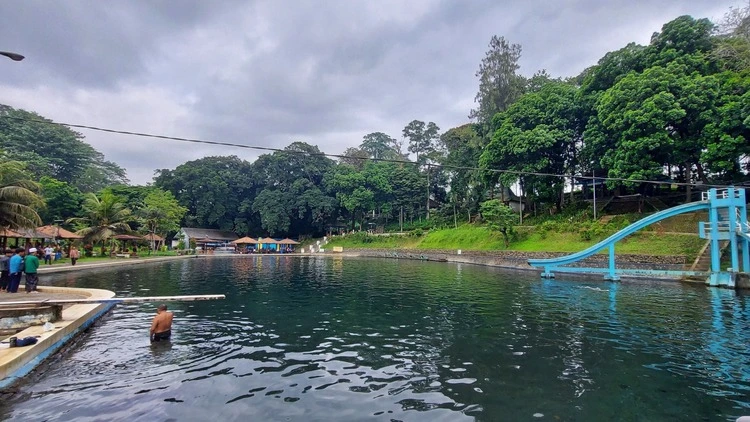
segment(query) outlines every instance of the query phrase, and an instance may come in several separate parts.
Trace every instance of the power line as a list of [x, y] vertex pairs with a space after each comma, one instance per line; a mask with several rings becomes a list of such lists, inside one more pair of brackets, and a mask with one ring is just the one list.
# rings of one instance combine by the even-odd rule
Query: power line
[[[118, 130], [86, 125], [59, 122], [2, 115], [0, 118], [19, 121], [52, 125], [109, 133], [190, 143], [241, 148], [246, 149], [310, 156], [319, 156], [342, 159], [353, 159], [365, 161], [419, 165], [419, 163], [407, 160], [401, 160], [365, 157], [348, 156], [343, 154], [315, 153], [282, 149], [278, 148], [248, 145], [229, 142], [153, 134], [141, 132]], [[468, 171], [477, 171], [522, 176], [527, 175], [545, 177], [554, 177], [566, 179], [594, 179], [604, 181], [611, 181], [633, 183], [698, 187], [726, 188], [731, 185], [700, 184], [681, 182], [676, 182], [620, 178], [565, 174], [559, 174], [473, 167], [441, 164], [426, 164], [430, 167]]]

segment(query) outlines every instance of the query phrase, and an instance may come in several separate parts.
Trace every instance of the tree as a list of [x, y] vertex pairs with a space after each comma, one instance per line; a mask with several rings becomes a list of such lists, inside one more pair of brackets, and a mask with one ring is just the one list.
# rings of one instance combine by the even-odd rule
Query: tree
[[124, 170], [115, 164], [105, 160], [103, 155], [85, 142], [82, 135], [64, 126], [58, 125], [35, 113], [0, 105], [0, 143], [10, 158], [28, 163], [28, 169], [38, 177], [47, 176], [66, 182], [88, 192], [97, 190], [104, 185], [127, 182]]
[[417, 163], [423, 164], [427, 162], [430, 157], [436, 150], [436, 144], [439, 139], [439, 133], [440, 129], [435, 123], [431, 122], [427, 124], [421, 121], [413, 120], [402, 131], [404, 138], [408, 139], [408, 151], [416, 154], [416, 159]]
[[168, 233], [173, 232], [177, 232], [180, 228], [180, 223], [187, 211], [187, 208], [180, 205], [172, 193], [153, 187], [143, 200], [143, 206], [137, 212], [149, 234], [158, 234], [164, 236]]
[[503, 37], [493, 36], [490, 41], [489, 48], [481, 63], [476, 75], [479, 79], [479, 90], [475, 98], [478, 108], [472, 110], [468, 118], [477, 119], [480, 124], [488, 125], [496, 114], [506, 109], [524, 92], [525, 79], [516, 73], [519, 68], [518, 62], [521, 56], [521, 46], [517, 44], [511, 44]]
[[66, 220], [75, 216], [80, 212], [83, 199], [83, 195], [78, 188], [67, 183], [44, 175], [39, 181], [41, 192], [45, 202], [45, 207], [41, 208], [40, 215], [43, 223], [51, 224], [58, 220]]
[[597, 119], [591, 122], [587, 133], [597, 130], [603, 135], [593, 138], [609, 141], [603, 144], [590, 144], [594, 151], [593, 156], [600, 156], [602, 167], [607, 168], [609, 177], [644, 180], [652, 180], [662, 176], [666, 167], [674, 165], [680, 168], [685, 182], [692, 182], [693, 170], [697, 171], [698, 178], [704, 183], [708, 182], [705, 164], [701, 160], [701, 154], [707, 146], [704, 134], [707, 125], [717, 120], [715, 104], [720, 95], [720, 84], [714, 76], [703, 76], [694, 70], [705, 57], [700, 54], [691, 56], [684, 56], [669, 63], [666, 67], [656, 66], [639, 73], [630, 73], [603, 94], [597, 103]]
[[334, 166], [334, 162], [323, 155], [318, 147], [300, 142], [295, 142], [286, 147], [283, 151], [260, 156], [253, 166], [259, 193], [250, 207], [261, 219], [262, 228], [273, 234], [285, 234], [320, 235], [324, 233], [328, 222], [336, 212], [336, 199], [325, 192], [323, 181], [327, 174]]
[[498, 115], [499, 128], [492, 134], [491, 140], [480, 157], [480, 163], [483, 168], [514, 170], [500, 175], [500, 180], [504, 186], [510, 186], [519, 180], [525, 195], [533, 194], [544, 201], [554, 202], [559, 211], [565, 181], [561, 177], [538, 176], [527, 173], [565, 174], [575, 166], [576, 146], [581, 137], [578, 121], [575, 86], [562, 82], [550, 82], [536, 92], [525, 94], [505, 112]]
[[[484, 142], [477, 131], [475, 124], [466, 124], [446, 131], [441, 137], [440, 141], [446, 154], [442, 162], [447, 167], [450, 191], [449, 197], [451, 202], [464, 212], [469, 214], [478, 210], [479, 204], [484, 198], [482, 186], [481, 172], [474, 170], [478, 165], [480, 156], [484, 147]], [[450, 168], [458, 166], [458, 169]]]
[[398, 160], [400, 158], [400, 152], [397, 152], [393, 147], [395, 140], [388, 135], [382, 132], [374, 132], [364, 136], [362, 142], [359, 147], [360, 150], [368, 154], [369, 158], [379, 159]]
[[32, 181], [25, 169], [23, 163], [16, 161], [0, 159], [0, 228], [16, 229], [38, 227], [41, 223], [41, 219], [35, 210], [44, 205], [42, 197], [38, 193], [40, 188], [38, 184]]
[[509, 239], [513, 232], [513, 228], [518, 217], [512, 209], [497, 199], [482, 202], [480, 210], [483, 220], [486, 222], [489, 229], [500, 232], [503, 236], [506, 249], [509, 245]]
[[110, 192], [104, 191], [99, 198], [93, 193], [86, 193], [82, 208], [84, 217], [71, 218], [67, 221], [82, 227], [76, 233], [82, 235], [87, 242], [92, 242], [106, 241], [116, 234], [132, 231], [128, 223], [134, 219], [130, 209], [126, 208], [124, 203], [121, 199]]
[[357, 169], [361, 170], [364, 166], [367, 160], [370, 156], [369, 152], [363, 150], [360, 148], [349, 147], [343, 152], [343, 156], [339, 161], [343, 164], [349, 165]]
[[255, 199], [257, 183], [265, 183], [265, 180], [255, 181], [254, 167], [249, 163], [235, 156], [226, 157], [206, 157], [181, 164], [173, 170], [162, 169], [157, 171], [154, 185], [173, 194], [180, 204], [188, 209], [185, 219], [186, 225], [193, 227], [212, 228], [246, 233], [250, 227], [256, 227], [254, 217], [247, 212], [249, 207], [241, 207], [244, 202]]

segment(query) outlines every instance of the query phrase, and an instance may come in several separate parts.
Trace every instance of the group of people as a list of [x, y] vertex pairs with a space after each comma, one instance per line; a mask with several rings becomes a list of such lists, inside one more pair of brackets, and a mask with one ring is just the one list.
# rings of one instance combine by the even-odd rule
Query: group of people
[[[29, 248], [27, 253], [25, 248], [7, 249], [4, 251], [4, 255], [0, 256], [0, 291], [4, 291], [10, 293], [17, 293], [23, 276], [25, 275], [25, 289], [27, 293], [38, 293], [37, 286], [39, 281], [38, 274], [38, 269], [40, 265], [40, 259], [51, 265], [54, 259], [60, 259], [53, 256], [58, 253], [53, 247], [49, 246], [43, 249], [38, 249], [35, 247]], [[81, 254], [76, 247], [72, 247], [69, 255], [71, 260], [71, 264], [75, 265]]]
[[6, 249], [3, 256], [0, 259], [0, 291], [5, 291], [9, 293], [17, 293], [20, 285], [22, 276], [25, 274], [25, 289], [27, 293], [38, 293], [37, 286], [39, 281], [37, 272], [40, 265], [39, 254], [36, 248], [30, 248], [27, 255], [25, 248], [18, 248], [16, 249]]
[[[49, 245], [42, 249], [40, 253], [44, 260], [44, 263], [51, 265], [55, 261], [59, 260], [63, 258], [63, 253], [62, 249], [58, 246]], [[71, 260], [71, 264], [75, 265], [77, 261], [80, 257], [80, 253], [76, 247], [72, 246], [69, 253], [69, 256]]]

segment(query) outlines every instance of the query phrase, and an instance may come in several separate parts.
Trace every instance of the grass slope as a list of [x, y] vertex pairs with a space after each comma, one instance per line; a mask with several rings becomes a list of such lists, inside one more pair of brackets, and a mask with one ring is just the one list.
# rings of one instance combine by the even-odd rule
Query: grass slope
[[[434, 249], [491, 250], [506, 250], [502, 236], [498, 233], [493, 233], [482, 226], [466, 225], [455, 229], [432, 230], [424, 236], [375, 236], [355, 235], [334, 238], [326, 247], [341, 246], [345, 248], [385, 248]], [[685, 255], [690, 259], [695, 257], [706, 241], [694, 235], [647, 232], [640, 232], [626, 238], [616, 245], [616, 253], [658, 255]], [[577, 252], [595, 244], [607, 236], [583, 241], [578, 233], [558, 232], [537, 233], [530, 227], [527, 234], [520, 236], [520, 240], [512, 242], [507, 250], [546, 252]]]

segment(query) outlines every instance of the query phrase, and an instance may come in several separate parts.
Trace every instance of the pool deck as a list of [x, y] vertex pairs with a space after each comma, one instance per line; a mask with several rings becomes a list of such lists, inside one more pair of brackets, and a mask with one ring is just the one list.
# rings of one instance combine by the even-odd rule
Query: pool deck
[[108, 260], [88, 260], [81, 263], [80, 261], [74, 266], [70, 264], [66, 264], [40, 265], [38, 270], [39, 274], [47, 274], [69, 272], [98, 269], [105, 269], [115, 267], [144, 265], [154, 263], [188, 259], [194, 259], [204, 255], [183, 255], [179, 256], [173, 256], [149, 258], [120, 258]]
[[[55, 322], [53, 330], [45, 332], [42, 326], [32, 326], [16, 334], [16, 338], [31, 337], [37, 337], [39, 342], [30, 346], [9, 348], [6, 337], [0, 345], [0, 388], [6, 388], [30, 372], [45, 359], [50, 356], [112, 308], [115, 304], [76, 304], [65, 307], [62, 313], [62, 319]], [[40, 294], [26, 294], [22, 287], [17, 294], [0, 293], [0, 303], [5, 302], [29, 300], [58, 299], [77, 299], [81, 298], [96, 299], [103, 299], [115, 297], [115, 293], [108, 290], [39, 286]]]

